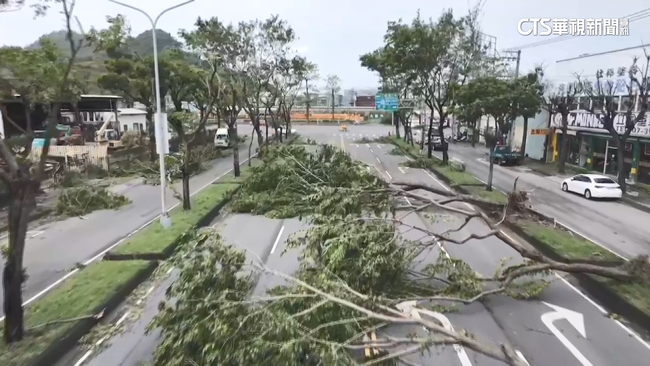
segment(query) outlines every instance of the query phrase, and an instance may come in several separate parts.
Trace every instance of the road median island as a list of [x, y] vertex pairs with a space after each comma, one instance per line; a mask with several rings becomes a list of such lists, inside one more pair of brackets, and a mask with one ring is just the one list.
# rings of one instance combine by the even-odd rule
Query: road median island
[[158, 262], [144, 261], [102, 261], [83, 268], [75, 275], [25, 309], [25, 338], [17, 344], [11, 345], [0, 342], [0, 365], [22, 366], [26, 365], [41, 366], [51, 366], [67, 352], [107, 314], [113, 310], [142, 282], [155, 270]]
[[[105, 255], [104, 260], [131, 260], [135, 259], [158, 260], [163, 260], [172, 255], [185, 233], [196, 227], [202, 227], [208, 225], [219, 213], [237, 191], [242, 183], [250, 174], [248, 164], [244, 163], [241, 167], [241, 177], [235, 177], [230, 173], [216, 181], [212, 185], [197, 193], [192, 199], [192, 208], [188, 211], [183, 210], [180, 205], [169, 212], [173, 225], [165, 230], [157, 220], [135, 234], [124, 243]], [[251, 166], [257, 165], [258, 159], [253, 159]]]
[[[615, 266], [626, 265], [625, 260], [615, 254], [560, 225], [552, 218], [542, 214], [528, 207], [526, 215], [517, 215], [504, 221], [503, 225], [548, 257], [559, 262], [567, 262], [583, 259], [600, 260]], [[609, 311], [612, 317], [621, 316], [640, 327], [650, 332], [650, 286], [640, 283], [627, 283], [589, 274], [572, 274], [586, 291]], [[400, 139], [393, 138], [393, 144], [402, 150], [404, 154], [413, 159], [408, 162], [409, 166], [428, 170], [458, 193], [471, 195], [503, 205], [508, 201], [507, 196], [498, 191], [485, 191], [485, 185], [469, 173], [457, 171], [452, 166], [442, 166], [438, 158], [429, 159], [419, 155], [419, 148], [411, 146]]]

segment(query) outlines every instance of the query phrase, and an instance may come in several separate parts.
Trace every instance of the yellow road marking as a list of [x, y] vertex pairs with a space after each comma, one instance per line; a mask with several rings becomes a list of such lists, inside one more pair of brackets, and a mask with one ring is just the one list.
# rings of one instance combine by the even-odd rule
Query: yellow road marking
[[[370, 334], [370, 339], [372, 342], [376, 342], [377, 340], [376, 333], [373, 331], [371, 331]], [[366, 347], [364, 351], [365, 351], [365, 356], [367, 357], [371, 357], [371, 349], [370, 347]], [[374, 353], [374, 355], [379, 355], [379, 350], [376, 348], [372, 348], [372, 353]]]

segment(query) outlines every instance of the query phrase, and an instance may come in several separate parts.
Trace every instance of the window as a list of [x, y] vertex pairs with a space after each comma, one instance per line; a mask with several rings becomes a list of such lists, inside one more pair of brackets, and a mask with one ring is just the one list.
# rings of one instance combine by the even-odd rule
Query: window
[[616, 182], [609, 178], [595, 178], [594, 181], [595, 183], [604, 184], [616, 184]]
[[579, 100], [579, 109], [582, 110], [587, 110], [589, 109], [590, 99], [587, 97], [581, 97]]
[[625, 146], [625, 151], [629, 151], [628, 152], [632, 151], [633, 147], [633, 143], [631, 143], [627, 142]]
[[644, 155], [649, 156], [650, 156], [650, 144], [646, 143], [642, 144], [644, 145]]
[[142, 123], [140, 123], [139, 126], [140, 128], [139, 129], [140, 131], [144, 131], [144, 128]]
[[123, 129], [125, 132], [128, 131], [128, 126], [129, 125], [125, 124], [123, 125]]
[[623, 96], [622, 98], [621, 96], [621, 101], [619, 109], [619, 111], [624, 112], [629, 111], [627, 110], [633, 109], [633, 104], [632, 106], [633, 100], [628, 96]]
[[593, 100], [592, 101], [592, 106], [594, 110], [594, 112], [598, 113], [598, 112], [602, 111], [603, 106], [604, 102], [602, 99], [595, 99]]

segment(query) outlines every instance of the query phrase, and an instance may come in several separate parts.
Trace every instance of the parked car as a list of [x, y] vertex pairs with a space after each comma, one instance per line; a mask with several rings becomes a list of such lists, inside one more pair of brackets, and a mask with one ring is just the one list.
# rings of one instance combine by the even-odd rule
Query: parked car
[[521, 156], [518, 152], [513, 152], [509, 146], [505, 145], [499, 145], [495, 147], [495, 148], [492, 154], [492, 159], [494, 164], [503, 165], [515, 165], [519, 164]]
[[622, 191], [620, 185], [615, 181], [609, 177], [603, 175], [593, 174], [581, 174], [564, 180], [561, 184], [561, 189], [566, 192], [573, 192], [582, 195], [587, 199], [598, 198], [609, 198], [620, 199], [622, 196]]

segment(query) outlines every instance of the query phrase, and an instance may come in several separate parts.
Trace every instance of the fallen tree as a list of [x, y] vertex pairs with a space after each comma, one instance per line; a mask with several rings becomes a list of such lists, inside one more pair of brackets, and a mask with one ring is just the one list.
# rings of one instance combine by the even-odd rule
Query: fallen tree
[[[409, 364], [404, 358], [407, 354], [424, 352], [437, 346], [456, 344], [514, 366], [528, 365], [508, 346], [477, 337], [464, 330], [451, 330], [432, 318], [413, 317], [400, 306], [407, 302], [420, 309], [435, 308], [445, 312], [444, 304], [468, 304], [498, 294], [516, 299], [535, 299], [548, 284], [548, 272], [587, 273], [619, 281], [639, 281], [650, 283], [647, 257], [638, 257], [628, 263], [615, 264], [590, 258], [559, 262], [521, 244], [501, 232], [499, 225], [510, 216], [524, 214], [527, 194], [513, 190], [507, 203], [495, 210], [497, 220], [483, 212], [455, 203], [488, 204], [470, 195], [459, 195], [425, 185], [406, 182], [386, 183], [346, 153], [329, 146], [320, 146], [314, 154], [299, 146], [274, 146], [269, 149], [261, 166], [255, 167], [233, 203], [233, 211], [263, 214], [273, 217], [302, 217], [311, 224], [311, 228], [292, 237], [286, 247], [301, 250], [300, 268], [296, 273], [288, 274], [267, 268], [259, 258], [247, 265], [246, 254], [224, 243], [218, 233], [210, 230], [189, 237], [174, 260], [182, 273], [168, 295], [178, 300], [175, 306], [166, 306], [153, 323], [163, 328], [163, 342], [156, 352], [156, 363], [178, 365], [193, 362], [197, 364], [246, 365], [354, 365], [361, 361], [355, 352], [367, 347], [388, 351], [364, 363], [376, 365]], [[417, 270], [412, 262], [420, 253], [446, 245], [459, 245], [495, 236], [522, 256], [520, 261], [502, 263], [491, 277], [480, 276], [464, 259], [440, 255], [437, 261]], [[404, 217], [415, 212], [437, 217], [445, 213], [462, 218], [460, 225], [441, 232], [405, 222]], [[424, 327], [430, 332], [425, 336], [394, 337], [378, 331], [394, 324], [411, 324]], [[260, 297], [250, 297], [259, 273], [276, 276], [286, 282]], [[485, 234], [472, 233], [461, 239], [451, 235], [464, 229], [471, 220], [481, 220], [491, 229]], [[398, 228], [421, 233], [421, 240], [406, 240]], [[363, 337], [376, 330], [376, 339]], [[405, 196], [412, 204], [402, 205]]]

